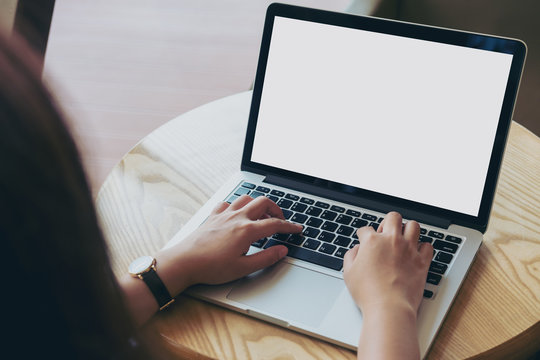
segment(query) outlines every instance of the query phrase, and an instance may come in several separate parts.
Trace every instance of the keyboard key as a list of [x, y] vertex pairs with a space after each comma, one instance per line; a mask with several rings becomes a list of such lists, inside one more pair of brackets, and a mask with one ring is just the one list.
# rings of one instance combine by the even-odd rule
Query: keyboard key
[[446, 264], [439, 263], [434, 261], [432, 261], [429, 268], [429, 271], [432, 272], [439, 274], [444, 274], [448, 267]]
[[434, 249], [440, 250], [454, 254], [457, 250], [459, 245], [441, 240], [436, 240], [433, 245]]
[[292, 234], [287, 241], [289, 243], [300, 246], [304, 240], [305, 238], [300, 234]]
[[362, 215], [362, 219], [365, 219], [369, 221], [376, 221], [377, 219], [377, 217], [373, 215], [365, 213]]
[[315, 201], [312, 199], [307, 198], [303, 197], [300, 200], [300, 202], [310, 205], [313, 205]]
[[337, 215], [338, 214], [332, 211], [326, 210], [319, 216], [323, 219], [328, 220], [334, 220], [336, 217]]
[[338, 223], [346, 225], [348, 225], [351, 223], [352, 219], [352, 217], [347, 215], [340, 214], [336, 219], [335, 221]]
[[264, 196], [265, 194], [261, 192], [256, 191], [252, 191], [250, 195], [251, 197], [255, 199], [256, 198], [260, 196]]
[[338, 225], [337, 223], [334, 223], [330, 221], [325, 221], [322, 226], [321, 229], [331, 232], [335, 231], [337, 229]]
[[422, 235], [420, 235], [419, 240], [421, 242], [426, 242], [431, 244], [433, 241], [434, 240], [430, 237]]
[[231, 195], [227, 201], [229, 204], [231, 203], [239, 197], [235, 195], [232, 195], [232, 197]]
[[266, 195], [266, 197], [267, 197], [273, 201], [274, 202], [278, 202], [279, 198], [277, 196], [271, 195]]
[[269, 193], [270, 191], [270, 189], [266, 187], [260, 186], [259, 185], [256, 189], [257, 191], [265, 193]]
[[334, 245], [326, 243], [322, 243], [318, 251], [319, 251], [326, 254], [332, 255], [336, 249], [337, 247]]
[[282, 197], [277, 203], [277, 205], [283, 209], [287, 209], [290, 208], [293, 203], [291, 200], [283, 199]]
[[343, 225], [341, 225], [336, 232], [338, 235], [349, 236], [353, 233], [354, 229], [354, 228]]
[[436, 231], [429, 231], [428, 235], [435, 238], [442, 239], [444, 236], [445, 235], [441, 233]]
[[255, 189], [256, 185], [252, 184], [253, 183], [244, 182], [241, 186], [245, 188], [251, 189]]
[[251, 246], [258, 247], [256, 248], [261, 248], [267, 240], [267, 238], [263, 238], [261, 239], [260, 239], [252, 243]]
[[373, 227], [377, 232], [377, 230], [380, 224], [375, 222], [371, 222], [369, 226]]
[[352, 227], [356, 228], [360, 228], [366, 226], [368, 223], [368, 221], [359, 218], [355, 218], [357, 219], [354, 219], [351, 225]]
[[289, 249], [294, 247], [293, 246], [281, 241], [274, 239], [269, 239], [263, 247], [264, 250], [273, 246], [279, 245], [283, 245], [289, 248]]
[[434, 293], [432, 291], [424, 289], [423, 296], [423, 297], [428, 298], [428, 299], [433, 297]]
[[343, 258], [345, 254], [348, 250], [347, 248], [339, 247], [336, 251], [334, 255], [338, 257]]
[[242, 195], [246, 195], [250, 193], [250, 190], [246, 188], [241, 187], [235, 190], [234, 195], [240, 196]]
[[331, 206], [329, 204], [324, 202], [318, 201], [315, 204], [315, 206], [325, 209], [327, 209]]
[[424, 235], [427, 234], [427, 230], [424, 228], [420, 228], [420, 234]]
[[358, 211], [349, 209], [349, 210], [346, 211], [346, 214], [354, 217], [360, 217], [361, 213]]
[[301, 198], [299, 196], [292, 194], [286, 194], [285, 197], [287, 199], [295, 201], [297, 201]]
[[348, 247], [351, 241], [351, 239], [347, 237], [343, 236], [338, 236], [336, 240], [335, 239], [334, 244], [340, 246], [344, 247]]
[[462, 241], [462, 239], [458, 237], [451, 235], [447, 235], [445, 239], [447, 241], [454, 242], [452, 243], [460, 244]]
[[316, 228], [320, 227], [323, 222], [323, 220], [315, 217], [310, 217], [306, 224], [307, 225], [312, 227], [316, 227]]
[[273, 190], [269, 193], [272, 195], [279, 196], [277, 197], [282, 197], [286, 194], [282, 191], [277, 190]]
[[319, 216], [321, 214], [322, 210], [323, 209], [313, 206], [309, 206], [309, 207], [306, 212], [306, 214], [313, 216]]
[[308, 218], [308, 216], [304, 214], [295, 213], [290, 220], [291, 221], [296, 223], [303, 224]]
[[321, 243], [322, 242], [309, 238], [304, 242], [303, 247], [308, 248], [314, 250], [316, 250], [319, 246]]
[[284, 216], [286, 220], [290, 219], [293, 214], [293, 212], [289, 210], [285, 209], [282, 210]]
[[344, 208], [340, 206], [333, 205], [330, 209], [331, 210], [339, 213], [343, 213], [345, 212], [345, 208]]
[[274, 234], [271, 239], [269, 239], [263, 247], [264, 249], [277, 245], [283, 245], [287, 246], [285, 242], [275, 239], [274, 236], [278, 234]]
[[358, 240], [353, 240], [353, 241], [349, 247], [352, 248], [356, 245], [360, 243], [359, 242]]
[[302, 213], [303, 212], [306, 210], [307, 206], [306, 204], [298, 203], [300, 202], [296, 202], [292, 205], [291, 210]]
[[381, 218], [378, 218], [377, 223], [381, 223], [384, 218], [383, 217], [379, 217]]
[[321, 230], [311, 227], [306, 227], [304, 231], [303, 230], [303, 235], [308, 237], [315, 238], [319, 235], [320, 231]]
[[327, 231], [323, 231], [319, 236], [318, 239], [327, 242], [332, 242], [333, 240], [336, 236], [335, 234]]
[[271, 236], [273, 237], [271, 238], [282, 241], [286, 241], [290, 235], [291, 234], [287, 234], [277, 233]]
[[[323, 266], [329, 268], [336, 270], [340, 270], [343, 266], [343, 260], [324, 254], [307, 249], [301, 247], [289, 246], [289, 251], [287, 256]], [[265, 248], [279, 244], [283, 244], [276, 241], [270, 240], [265, 246]]]
[[436, 260], [443, 263], [448, 264], [452, 261], [453, 255], [445, 252], [439, 251], [435, 259]]
[[442, 277], [441, 275], [429, 272], [428, 273], [426, 282], [434, 285], [438, 285]]

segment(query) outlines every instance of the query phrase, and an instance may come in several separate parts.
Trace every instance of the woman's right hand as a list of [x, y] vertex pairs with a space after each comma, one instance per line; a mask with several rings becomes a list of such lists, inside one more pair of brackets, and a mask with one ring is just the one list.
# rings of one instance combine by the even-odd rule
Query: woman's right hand
[[363, 326], [358, 349], [358, 358], [371, 359], [418, 359], [420, 355], [417, 334], [416, 318], [422, 298], [428, 270], [433, 254], [433, 249], [430, 243], [418, 243], [420, 227], [416, 221], [410, 221], [403, 227], [401, 215], [392, 211], [385, 217], [376, 232], [372, 227], [363, 227], [356, 232], [360, 243], [347, 252], [344, 258], [344, 276], [345, 282], [354, 300], [361, 310], [363, 317]]
[[360, 243], [346, 253], [344, 260], [344, 275], [345, 281], [357, 305], [363, 310], [376, 306], [384, 306], [398, 302], [402, 305], [409, 306], [416, 311], [421, 303], [428, 270], [433, 254], [433, 247], [428, 243], [418, 243], [420, 227], [416, 221], [409, 221], [403, 228], [401, 215], [395, 212], [391, 212], [385, 218], [376, 232], [371, 226], [358, 229], [357, 233]]

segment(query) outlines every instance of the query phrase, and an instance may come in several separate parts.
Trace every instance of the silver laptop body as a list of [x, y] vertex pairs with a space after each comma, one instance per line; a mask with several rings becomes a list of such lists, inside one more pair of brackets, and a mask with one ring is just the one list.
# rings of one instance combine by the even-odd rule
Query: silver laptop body
[[[356, 349], [362, 326], [362, 315], [345, 288], [340, 263], [344, 251], [354, 245], [354, 233], [344, 237], [339, 233], [360, 223], [376, 226], [388, 211], [394, 210], [421, 223], [424, 241], [432, 242], [440, 255], [434, 257], [419, 313], [418, 326], [421, 353], [424, 358], [479, 249], [488, 221], [526, 51], [524, 43], [515, 40], [374, 18], [356, 16], [272, 3], [267, 12], [245, 143], [241, 168], [193, 217], [166, 246], [176, 244], [202, 224], [219, 201], [232, 201], [241, 194], [271, 197], [286, 210], [288, 217], [316, 230], [301, 238], [269, 237], [251, 247], [250, 254], [276, 243], [287, 244], [291, 255], [273, 266], [222, 286], [196, 286], [187, 291], [190, 295], [263, 320], [352, 349]], [[308, 210], [326, 214], [320, 226], [307, 214]], [[338, 224], [333, 231], [321, 229], [328, 222]], [[333, 238], [321, 240], [322, 232], [333, 232]], [[308, 250], [320, 250], [321, 254], [309, 255]], [[330, 268], [320, 265], [321, 261], [332, 264]]]

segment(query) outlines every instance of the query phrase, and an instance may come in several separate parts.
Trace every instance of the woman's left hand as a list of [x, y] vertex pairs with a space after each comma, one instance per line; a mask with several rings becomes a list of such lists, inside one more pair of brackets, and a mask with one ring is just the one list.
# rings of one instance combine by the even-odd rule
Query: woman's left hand
[[297, 233], [302, 231], [302, 226], [285, 220], [282, 211], [276, 203], [263, 196], [253, 199], [245, 194], [230, 204], [224, 202], [218, 205], [213, 211], [204, 224], [174, 247], [162, 251], [156, 256], [158, 272], [164, 282], [173, 296], [194, 284], [217, 284], [229, 282], [271, 265], [275, 263], [287, 254], [287, 247], [280, 245], [271, 247], [250, 255], [246, 255], [252, 243], [260, 239], [276, 233]]

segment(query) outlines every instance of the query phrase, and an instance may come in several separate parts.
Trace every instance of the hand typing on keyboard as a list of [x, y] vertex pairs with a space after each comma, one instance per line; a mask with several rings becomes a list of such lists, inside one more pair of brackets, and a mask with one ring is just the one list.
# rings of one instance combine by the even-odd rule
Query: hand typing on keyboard
[[161, 265], [161, 271], [160, 275], [174, 296], [189, 286], [200, 283], [209, 284], [218, 284], [231, 281], [273, 264], [282, 258], [287, 254], [287, 249], [284, 245], [277, 246], [246, 256], [251, 244], [258, 239], [277, 233], [298, 233], [302, 231], [302, 226], [285, 220], [281, 209], [272, 201], [265, 197], [254, 199], [249, 196], [245, 195], [240, 197], [230, 204], [224, 202], [216, 207], [203, 225], [182, 241], [172, 248], [161, 252], [156, 257]]
[[403, 228], [401, 215], [392, 211], [384, 219], [376, 231], [370, 226], [360, 228], [357, 232], [359, 243], [344, 255], [344, 279], [353, 298], [362, 311], [364, 318], [363, 328], [359, 343], [358, 358], [371, 359], [419, 359], [419, 353], [416, 324], [417, 311], [422, 300], [424, 287], [434, 248], [428, 243], [419, 242], [420, 227], [416, 221], [409, 221]]

